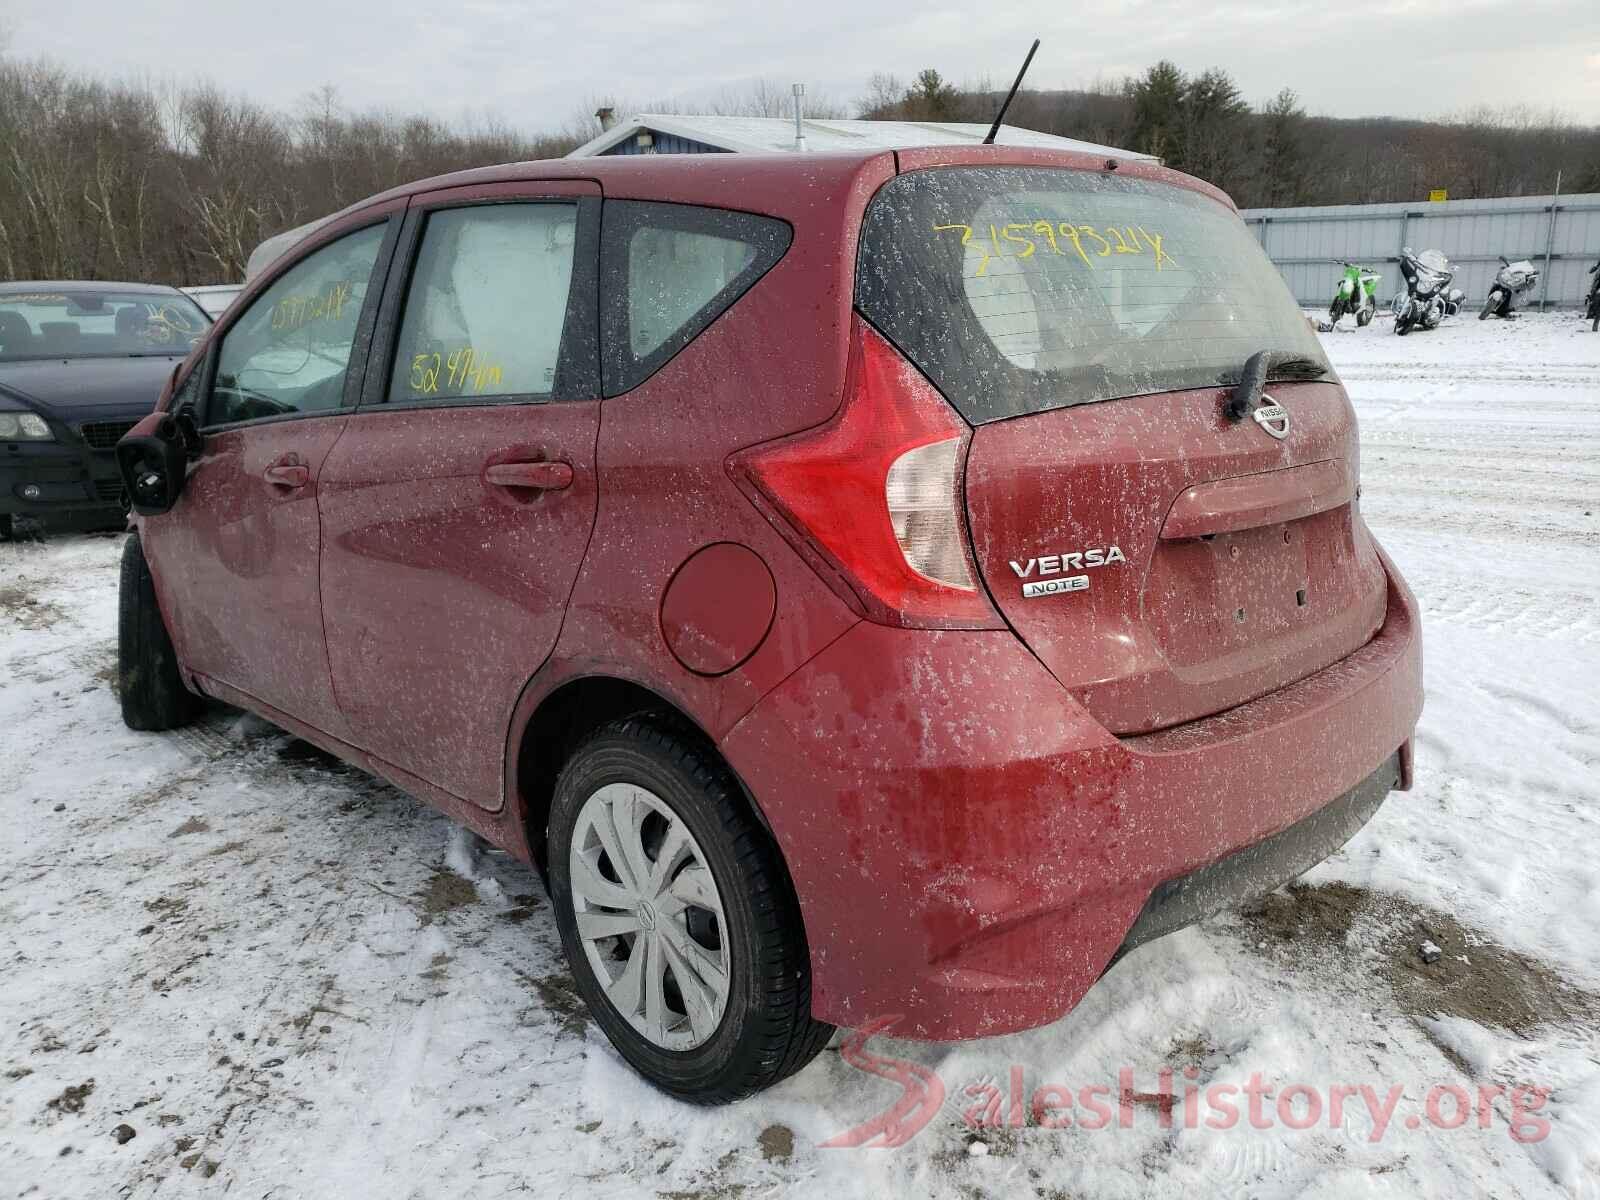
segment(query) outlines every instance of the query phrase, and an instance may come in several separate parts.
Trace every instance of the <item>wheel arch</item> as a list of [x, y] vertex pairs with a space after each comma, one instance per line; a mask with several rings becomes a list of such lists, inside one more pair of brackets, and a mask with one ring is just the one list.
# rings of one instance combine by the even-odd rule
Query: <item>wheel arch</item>
[[569, 756], [581, 741], [601, 726], [628, 716], [649, 714], [697, 743], [727, 769], [758, 823], [772, 836], [772, 829], [750, 790], [719, 749], [714, 738], [681, 705], [654, 688], [619, 675], [590, 672], [563, 679], [529, 707], [519, 723], [515, 721], [508, 741], [507, 788], [531, 860], [542, 874], [546, 872], [546, 830], [556, 781]]

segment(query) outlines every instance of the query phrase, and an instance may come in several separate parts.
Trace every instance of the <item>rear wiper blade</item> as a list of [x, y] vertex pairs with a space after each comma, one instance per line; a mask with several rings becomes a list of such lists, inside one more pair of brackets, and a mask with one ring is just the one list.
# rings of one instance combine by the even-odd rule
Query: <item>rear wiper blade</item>
[[1233, 386], [1233, 391], [1223, 411], [1225, 418], [1232, 423], [1241, 420], [1260, 396], [1263, 387], [1269, 378], [1288, 379], [1315, 379], [1327, 374], [1328, 368], [1325, 363], [1297, 351], [1263, 350], [1251, 356], [1237, 376], [1227, 376], [1219, 379], [1219, 383]]

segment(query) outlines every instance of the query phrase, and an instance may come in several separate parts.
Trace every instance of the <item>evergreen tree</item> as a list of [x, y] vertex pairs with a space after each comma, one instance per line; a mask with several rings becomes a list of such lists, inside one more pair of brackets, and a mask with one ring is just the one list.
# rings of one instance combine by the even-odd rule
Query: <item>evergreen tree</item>
[[1312, 197], [1305, 129], [1306, 115], [1293, 89], [1283, 88], [1260, 114], [1260, 133], [1259, 165], [1254, 193], [1264, 207], [1287, 207], [1307, 203]]
[[953, 119], [958, 101], [958, 93], [954, 86], [946, 82], [936, 69], [928, 68], [919, 72], [905, 96], [905, 109], [908, 119], [935, 121]]
[[1133, 105], [1132, 149], [1167, 159], [1181, 151], [1181, 116], [1188, 82], [1179, 68], [1170, 61], [1163, 60], [1148, 69], [1143, 77], [1129, 82], [1127, 93]]
[[1206, 180], [1231, 193], [1243, 182], [1249, 157], [1247, 125], [1251, 110], [1227, 72], [1219, 68], [1213, 68], [1189, 80], [1183, 90], [1180, 110], [1182, 135], [1179, 152], [1172, 165]]

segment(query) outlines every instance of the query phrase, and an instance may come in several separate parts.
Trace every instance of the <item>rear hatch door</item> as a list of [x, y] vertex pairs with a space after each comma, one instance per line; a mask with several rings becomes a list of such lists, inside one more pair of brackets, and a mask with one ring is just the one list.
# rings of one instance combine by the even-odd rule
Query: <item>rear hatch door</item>
[[[1225, 710], [1323, 669], [1371, 639], [1385, 615], [1384, 569], [1355, 505], [1359, 468], [1355, 421], [1347, 398], [1279, 275], [1233, 212], [1212, 196], [1157, 177], [1023, 166], [958, 166], [904, 173], [882, 190], [866, 214], [856, 300], [865, 315], [921, 369], [975, 428], [964, 473], [972, 545], [984, 583], [1008, 623], [1064, 685], [1112, 732], [1134, 735]], [[1242, 420], [1228, 421], [1223, 408], [1246, 359], [1264, 349], [1298, 356]]]

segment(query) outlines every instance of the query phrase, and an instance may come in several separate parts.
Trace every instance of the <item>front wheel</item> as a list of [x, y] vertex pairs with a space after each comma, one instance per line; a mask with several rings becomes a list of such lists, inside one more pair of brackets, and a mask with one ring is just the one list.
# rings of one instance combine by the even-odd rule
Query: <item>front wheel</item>
[[652, 1084], [684, 1100], [701, 1104], [727, 1103], [768, 1087], [804, 1067], [825, 1046], [833, 1027], [812, 1019], [808, 949], [797, 901], [778, 847], [755, 817], [727, 768], [698, 739], [649, 717], [632, 717], [604, 726], [573, 753], [558, 779], [548, 829], [549, 878], [556, 920], [575, 981], [597, 1023], [621, 1055]]
[[1343, 297], [1334, 300], [1330, 306], [1329, 311], [1329, 319], [1331, 324], [1336, 326], [1346, 311]]
[[119, 593], [118, 686], [123, 718], [129, 728], [142, 731], [163, 731], [186, 724], [195, 711], [197, 700], [182, 682], [173, 645], [159, 608], [149, 567], [137, 532], [127, 536], [122, 556]]

